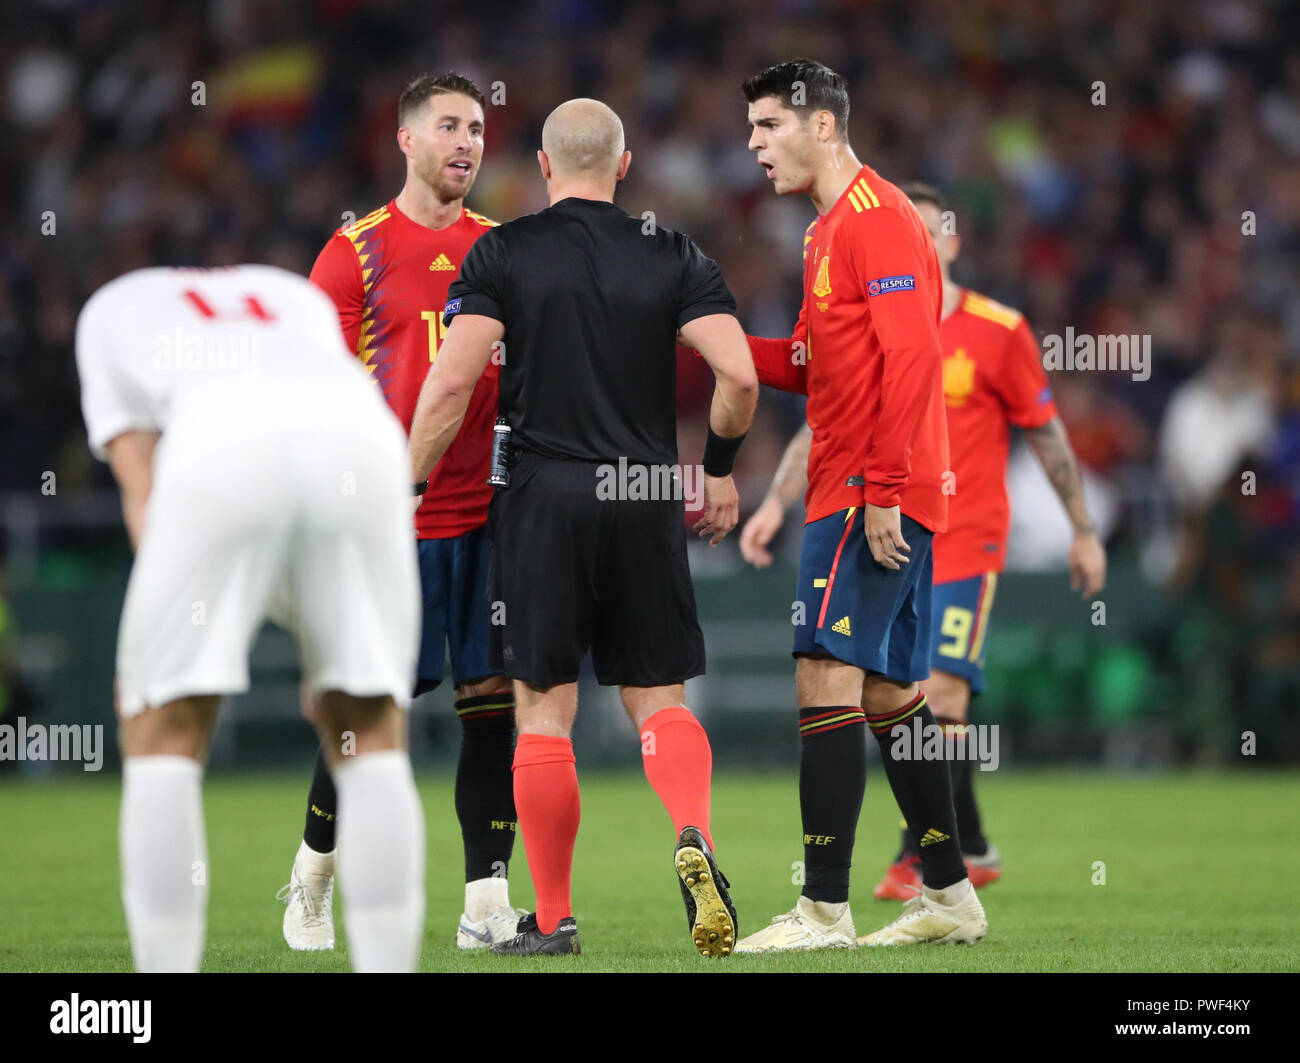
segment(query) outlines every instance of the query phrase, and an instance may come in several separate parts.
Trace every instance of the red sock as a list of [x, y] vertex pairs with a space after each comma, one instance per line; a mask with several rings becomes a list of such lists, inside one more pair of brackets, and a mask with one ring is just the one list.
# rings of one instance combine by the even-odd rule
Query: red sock
[[561, 919], [571, 915], [571, 878], [573, 851], [580, 818], [580, 800], [575, 757], [570, 739], [522, 732], [518, 737], [513, 764], [513, 786], [517, 817], [537, 897], [537, 920], [539, 930], [545, 934], [553, 933]]
[[711, 748], [705, 731], [691, 712], [684, 707], [669, 707], [654, 713], [643, 725], [641, 736], [644, 769], [648, 780], [667, 810], [677, 833], [687, 826], [700, 828], [711, 847], [710, 821]]

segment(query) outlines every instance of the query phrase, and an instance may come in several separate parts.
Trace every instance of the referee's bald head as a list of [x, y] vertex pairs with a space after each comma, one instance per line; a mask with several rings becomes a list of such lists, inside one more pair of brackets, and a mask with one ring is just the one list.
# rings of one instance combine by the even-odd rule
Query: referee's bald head
[[613, 179], [617, 173], [625, 147], [623, 127], [618, 115], [607, 105], [595, 99], [575, 98], [560, 105], [546, 118], [542, 133], [542, 149], [549, 159], [554, 176], [562, 178]]

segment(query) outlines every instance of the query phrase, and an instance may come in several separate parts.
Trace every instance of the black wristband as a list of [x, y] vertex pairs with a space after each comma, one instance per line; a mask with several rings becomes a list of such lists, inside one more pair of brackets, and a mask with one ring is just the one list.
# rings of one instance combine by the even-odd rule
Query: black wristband
[[714, 477], [723, 477], [731, 475], [736, 455], [745, 438], [745, 434], [730, 439], [718, 436], [709, 425], [706, 443], [703, 464], [705, 474]]
[[428, 478], [418, 483], [413, 483], [413, 495], [418, 496], [422, 495], [428, 490]]

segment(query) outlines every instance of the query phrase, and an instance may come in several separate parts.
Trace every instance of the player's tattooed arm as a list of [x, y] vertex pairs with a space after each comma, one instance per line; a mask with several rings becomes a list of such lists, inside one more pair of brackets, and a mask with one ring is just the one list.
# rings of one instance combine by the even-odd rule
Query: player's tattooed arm
[[1069, 557], [1072, 587], [1081, 591], [1085, 597], [1092, 597], [1104, 588], [1106, 573], [1106, 555], [1097, 530], [1089, 514], [1084, 497], [1080, 472], [1063, 424], [1059, 417], [1054, 417], [1043, 426], [1025, 431], [1026, 438], [1065, 509], [1074, 531], [1074, 538]]
[[1060, 417], [1054, 417], [1041, 427], [1025, 431], [1026, 438], [1064, 507], [1076, 534], [1095, 534], [1096, 530], [1086, 509], [1079, 470]]

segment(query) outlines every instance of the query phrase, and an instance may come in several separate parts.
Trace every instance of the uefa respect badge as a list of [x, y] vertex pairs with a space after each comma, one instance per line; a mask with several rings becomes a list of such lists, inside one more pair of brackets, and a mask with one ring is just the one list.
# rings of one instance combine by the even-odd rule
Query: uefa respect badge
[[915, 280], [914, 275], [898, 275], [896, 276], [884, 277], [870, 281], [867, 287], [867, 293], [869, 297], [900, 291], [910, 291], [915, 289]]

